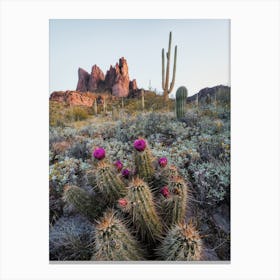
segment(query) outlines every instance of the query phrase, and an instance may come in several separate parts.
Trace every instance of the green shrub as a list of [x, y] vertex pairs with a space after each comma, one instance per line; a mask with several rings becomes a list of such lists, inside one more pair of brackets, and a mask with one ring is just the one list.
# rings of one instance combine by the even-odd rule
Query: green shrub
[[66, 116], [67, 120], [72, 121], [79, 121], [87, 119], [89, 116], [87, 110], [81, 107], [73, 107], [66, 112]]

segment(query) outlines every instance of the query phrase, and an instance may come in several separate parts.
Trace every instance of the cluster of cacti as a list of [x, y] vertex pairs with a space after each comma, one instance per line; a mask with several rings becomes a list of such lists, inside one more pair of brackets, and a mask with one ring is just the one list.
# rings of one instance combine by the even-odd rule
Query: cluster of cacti
[[95, 205], [96, 203], [85, 191], [78, 187], [66, 187], [64, 196], [66, 201], [74, 206], [79, 212], [87, 217], [92, 221], [96, 222], [92, 252], [92, 260], [99, 261], [131, 261], [151, 259], [166, 260], [201, 260], [202, 252], [202, 244], [199, 234], [192, 224], [185, 224], [188, 199], [188, 185], [179, 175], [176, 168], [168, 165], [167, 159], [163, 157], [155, 161], [148, 146], [147, 142], [143, 139], [138, 139], [134, 142], [135, 156], [134, 170], [125, 169], [122, 163], [118, 159], [113, 165], [107, 161], [105, 150], [101, 148], [94, 149], [93, 154], [94, 162], [93, 171], [88, 174], [95, 179], [89, 179], [95, 192], [95, 196], [100, 197], [103, 215], [100, 219], [100, 212], [100, 205]]
[[174, 60], [173, 73], [172, 81], [169, 86], [169, 74], [170, 68], [171, 50], [172, 32], [170, 32], [169, 36], [169, 40], [168, 51], [166, 54], [167, 61], [166, 72], [165, 71], [165, 61], [164, 56], [165, 58], [165, 52], [163, 47], [162, 52], [162, 85], [163, 93], [165, 101], [169, 100], [168, 99], [168, 96], [172, 91], [174, 87], [175, 81], [176, 70], [177, 52], [177, 46], [175, 46]]
[[185, 116], [186, 112], [186, 105], [188, 93], [187, 88], [183, 86], [182, 86], [178, 88], [176, 92], [176, 115], [177, 119], [181, 119]]

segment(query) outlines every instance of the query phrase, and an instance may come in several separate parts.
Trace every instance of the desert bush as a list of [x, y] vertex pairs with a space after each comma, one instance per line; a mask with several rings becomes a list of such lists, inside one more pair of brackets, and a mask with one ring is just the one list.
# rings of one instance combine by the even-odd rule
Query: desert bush
[[83, 182], [84, 178], [84, 174], [86, 170], [91, 166], [81, 160], [65, 157], [66, 158], [62, 161], [57, 162], [51, 165], [49, 171], [49, 180], [51, 184], [52, 187], [56, 193], [61, 194], [63, 190], [63, 187], [67, 184], [80, 184]]
[[50, 228], [49, 241], [49, 246], [50, 260], [58, 260], [62, 261], [69, 260], [89, 260], [92, 254], [91, 244], [93, 240], [93, 235], [94, 225], [85, 218], [79, 215], [71, 217], [62, 217]]
[[230, 186], [230, 165], [228, 162], [224, 162], [215, 160], [211, 162], [205, 163], [191, 163], [188, 169], [190, 174], [190, 179], [192, 180], [194, 187], [196, 191], [195, 195], [198, 201], [214, 207], [218, 205], [225, 200], [229, 198]]
[[66, 119], [69, 121], [79, 121], [87, 119], [89, 116], [88, 111], [84, 108], [75, 106], [75, 107], [69, 109], [66, 113]]

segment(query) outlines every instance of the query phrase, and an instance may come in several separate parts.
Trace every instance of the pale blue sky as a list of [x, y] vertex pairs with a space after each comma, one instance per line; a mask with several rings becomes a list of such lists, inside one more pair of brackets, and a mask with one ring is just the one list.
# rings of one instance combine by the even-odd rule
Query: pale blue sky
[[[172, 31], [172, 61], [174, 56], [174, 46], [178, 46], [176, 79], [173, 94], [177, 88], [183, 85], [188, 88], [189, 96], [195, 94], [202, 88], [214, 86], [219, 84], [230, 85], [230, 21], [226, 19], [172, 20], [133, 20], [125, 19], [123, 20], [50, 20], [50, 92], [57, 90], [75, 90], [78, 79], [78, 68], [81, 67], [90, 73], [92, 65], [97, 64], [105, 74], [111, 65], [115, 65], [119, 58], [123, 56], [127, 59], [129, 70], [130, 79], [136, 78], [138, 87], [148, 88], [150, 79], [153, 87], [162, 92], [161, 83], [161, 51], [164, 47], [166, 52], [168, 45], [169, 31]], [[172, 62], [171, 75], [173, 67], [173, 62]]]

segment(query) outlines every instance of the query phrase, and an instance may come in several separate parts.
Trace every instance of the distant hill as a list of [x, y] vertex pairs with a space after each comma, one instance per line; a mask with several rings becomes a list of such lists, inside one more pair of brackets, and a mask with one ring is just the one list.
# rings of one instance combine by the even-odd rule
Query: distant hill
[[213, 103], [215, 100], [221, 103], [230, 103], [230, 87], [222, 85], [218, 85], [218, 86], [211, 87], [207, 87], [202, 89], [196, 94], [187, 98], [188, 103], [197, 102], [197, 97], [199, 104], [202, 104]]

